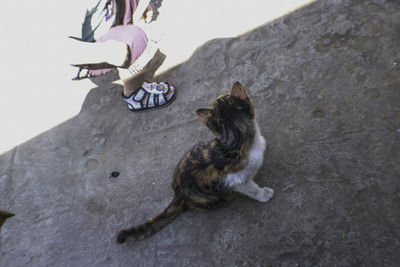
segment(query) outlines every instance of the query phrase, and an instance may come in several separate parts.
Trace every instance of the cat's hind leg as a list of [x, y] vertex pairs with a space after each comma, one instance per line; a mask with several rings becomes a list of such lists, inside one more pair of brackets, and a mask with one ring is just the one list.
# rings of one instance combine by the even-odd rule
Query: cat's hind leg
[[225, 197], [209, 196], [208, 198], [204, 197], [201, 197], [195, 196], [186, 200], [186, 204], [185, 202], [187, 208], [190, 209], [198, 211], [206, 211], [223, 207], [227, 205], [230, 201], [230, 197]]
[[274, 193], [273, 189], [266, 187], [260, 188], [253, 180], [249, 180], [244, 183], [236, 185], [234, 189], [234, 191], [238, 192], [260, 202], [266, 202], [270, 200], [273, 197]]

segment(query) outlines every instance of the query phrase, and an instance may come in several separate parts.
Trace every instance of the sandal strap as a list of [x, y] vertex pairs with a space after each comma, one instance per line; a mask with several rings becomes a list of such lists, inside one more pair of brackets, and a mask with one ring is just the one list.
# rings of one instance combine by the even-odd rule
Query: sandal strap
[[146, 94], [146, 93], [149, 94], [142, 88], [140, 88], [137, 92], [133, 99], [140, 102], [141, 101], [142, 101]]
[[155, 96], [152, 92], [149, 96], [148, 101], [148, 107], [155, 107]]
[[158, 101], [159, 103], [157, 104], [162, 105], [163, 105], [167, 102], [164, 96], [164, 94], [160, 94], [159, 96], [158, 94]]
[[170, 87], [168, 83], [162, 82], [158, 83], [152, 82], [154, 83], [150, 83], [147, 81], [145, 81], [142, 86], [143, 89], [150, 93], [160, 94], [168, 92]]
[[142, 106], [140, 102], [132, 101], [133, 102], [128, 102], [128, 108], [132, 110], [138, 110], [142, 109]]
[[128, 103], [128, 108], [131, 110], [138, 110], [143, 108], [143, 106], [141, 102], [143, 98], [147, 92], [146, 92], [140, 88], [137, 92], [132, 93], [129, 97], [124, 97], [122, 93], [122, 96], [124, 101]]

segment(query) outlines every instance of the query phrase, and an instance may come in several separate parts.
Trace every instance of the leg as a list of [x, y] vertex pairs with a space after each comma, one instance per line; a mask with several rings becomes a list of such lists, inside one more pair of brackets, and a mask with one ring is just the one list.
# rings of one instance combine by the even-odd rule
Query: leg
[[[134, 76], [131, 76], [125, 72], [120, 71], [120, 77], [123, 82], [124, 85], [123, 94], [125, 97], [128, 97], [137, 90], [141, 87], [145, 80], [146, 71], [145, 67], [143, 70], [138, 73]], [[147, 99], [143, 99], [144, 101]]]
[[106, 62], [112, 65], [119, 66], [125, 62], [127, 54], [127, 45], [123, 42], [112, 40], [108, 40], [104, 42], [87, 42], [79, 41], [68, 37], [68, 50], [70, 51], [71, 63], [79, 65], [82, 64], [93, 64], [102, 63]]
[[252, 180], [248, 180], [248, 181], [242, 184], [237, 185], [234, 189], [234, 190], [247, 196], [255, 200], [262, 202], [266, 202], [270, 200], [273, 197], [274, 193], [273, 189], [267, 187], [261, 188]]
[[126, 67], [133, 63], [143, 52], [147, 45], [147, 38], [145, 32], [140, 28], [133, 25], [120, 25], [111, 28], [108, 32], [96, 39], [96, 42], [84, 42], [76, 40], [72, 38], [68, 39], [69, 50], [71, 51], [71, 63], [75, 65], [86, 65], [89, 70], [88, 75], [82, 78], [100, 76], [110, 71], [115, 67], [121, 66]]
[[[112, 60], [108, 58], [106, 62], [116, 66], [125, 65], [128, 57], [130, 64], [134, 63], [145, 50], [148, 41], [146, 35], [142, 29], [133, 25], [120, 25], [110, 29], [106, 34], [98, 38], [95, 43], [80, 43], [87, 51], [87, 55], [79, 60], [80, 62], [91, 63], [95, 60], [105, 61], [104, 54], [111, 58], [114, 50], [108, 50], [103, 47], [105, 51], [90, 51], [92, 47], [100, 45], [109, 45], [122, 44], [125, 50], [119, 49], [119, 51], [124, 51], [123, 57], [120, 55]], [[146, 110], [164, 106], [172, 102], [175, 95], [174, 87], [166, 83], [150, 83], [144, 82], [146, 69], [134, 75], [129, 71], [129, 68], [118, 68], [120, 77], [124, 84], [123, 97], [124, 101], [128, 103], [128, 108], [132, 111]], [[95, 77], [106, 73], [112, 69], [103, 69], [90, 69], [86, 77]], [[118, 57], [120, 62], [116, 64]], [[127, 49], [128, 44], [129, 50]]]

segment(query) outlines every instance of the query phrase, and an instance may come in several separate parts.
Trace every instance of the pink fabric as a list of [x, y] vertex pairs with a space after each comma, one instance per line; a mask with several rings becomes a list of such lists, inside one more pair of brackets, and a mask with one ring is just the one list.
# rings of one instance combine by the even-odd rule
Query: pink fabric
[[[95, 42], [104, 42], [108, 40], [113, 40], [120, 41], [125, 43], [129, 46], [131, 54], [131, 64], [142, 54], [147, 45], [148, 40], [146, 35], [144, 31], [139, 27], [133, 25], [127, 24], [131, 21], [132, 13], [136, 9], [138, 1], [136, 0], [125, 0], [126, 7], [125, 11], [124, 20], [124, 25], [120, 25], [113, 27], [106, 33], [98, 38]], [[89, 76], [93, 77], [105, 74], [111, 71], [113, 68], [105, 69], [89, 70]]]

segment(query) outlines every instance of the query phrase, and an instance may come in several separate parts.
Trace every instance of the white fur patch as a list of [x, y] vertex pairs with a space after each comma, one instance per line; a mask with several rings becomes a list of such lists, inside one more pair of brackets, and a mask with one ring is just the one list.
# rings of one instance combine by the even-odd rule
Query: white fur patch
[[265, 152], [266, 143], [264, 138], [261, 134], [258, 125], [254, 119], [256, 130], [256, 134], [252, 145], [250, 150], [248, 159], [246, 162], [246, 167], [242, 170], [238, 172], [234, 173], [230, 173], [226, 176], [225, 183], [226, 186], [234, 187], [235, 186], [243, 183], [250, 179], [253, 179], [256, 173], [262, 164], [263, 160], [264, 150]]

